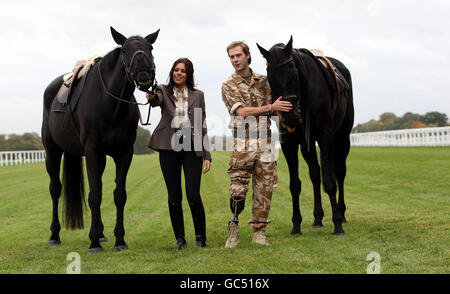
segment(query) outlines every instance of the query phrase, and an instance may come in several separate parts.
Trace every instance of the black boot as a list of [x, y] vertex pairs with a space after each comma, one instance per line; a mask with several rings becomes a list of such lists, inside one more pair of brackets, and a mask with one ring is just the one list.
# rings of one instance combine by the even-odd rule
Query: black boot
[[176, 239], [177, 241], [177, 251], [179, 251], [185, 248], [186, 246], [186, 241], [184, 237], [180, 237]]
[[170, 203], [169, 201], [169, 212], [173, 230], [174, 232], [175, 237], [177, 241], [177, 250], [179, 250], [183, 249], [186, 245], [184, 226], [184, 223], [182, 207], [181, 203]]
[[196, 242], [199, 247], [206, 247], [206, 236], [200, 235], [196, 235]]
[[200, 197], [198, 197], [196, 201], [192, 203], [189, 204], [190, 206], [194, 227], [196, 238], [196, 242], [199, 247], [206, 247], [206, 221], [204, 208]]

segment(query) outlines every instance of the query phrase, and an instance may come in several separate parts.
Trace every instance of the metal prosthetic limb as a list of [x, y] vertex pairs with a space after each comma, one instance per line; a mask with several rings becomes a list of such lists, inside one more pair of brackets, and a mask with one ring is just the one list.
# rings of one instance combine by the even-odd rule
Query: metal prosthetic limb
[[230, 208], [234, 215], [233, 219], [231, 219], [228, 223], [229, 226], [231, 222], [234, 222], [237, 226], [239, 223], [238, 215], [244, 210], [245, 204], [245, 199], [238, 197], [233, 197], [231, 198], [230, 199]]

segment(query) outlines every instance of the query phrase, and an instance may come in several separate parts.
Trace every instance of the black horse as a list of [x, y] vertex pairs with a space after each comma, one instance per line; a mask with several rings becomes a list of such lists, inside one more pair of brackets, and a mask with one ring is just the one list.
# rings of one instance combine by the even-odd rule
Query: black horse
[[114, 252], [128, 248], [124, 238], [125, 232], [123, 224], [124, 207], [127, 199], [126, 188], [126, 177], [132, 160], [133, 150], [139, 116], [139, 111], [133, 95], [136, 85], [142, 90], [147, 90], [155, 82], [155, 67], [152, 52], [152, 45], [158, 36], [159, 30], [145, 37], [133, 36], [128, 39], [111, 27], [111, 32], [114, 40], [119, 46], [107, 54], [90, 69], [77, 105], [74, 111], [58, 112], [51, 111], [51, 105], [63, 82], [63, 76], [60, 76], [51, 82], [44, 92], [44, 104], [42, 130], [42, 139], [46, 152], [46, 168], [50, 178], [50, 192], [53, 203], [53, 215], [49, 245], [60, 244], [59, 232], [61, 228], [58, 215], [58, 202], [63, 186], [59, 178], [61, 159], [64, 153], [63, 175], [66, 227], [70, 229], [83, 228], [83, 213], [84, 199], [83, 168], [82, 157], [85, 156], [90, 191], [88, 201], [91, 212], [91, 226], [89, 236], [91, 241], [89, 252], [103, 251], [100, 242], [106, 241], [103, 232], [100, 207], [102, 198], [102, 177], [105, 167], [107, 154], [114, 159], [116, 167], [116, 187], [114, 191], [114, 201], [117, 211], [114, 233], [116, 238]]
[[[343, 76], [346, 84], [340, 85], [313, 54], [305, 49], [292, 49], [292, 36], [287, 44], [276, 44], [268, 51], [257, 44], [260, 51], [267, 61], [267, 72], [273, 99], [283, 95], [283, 100], [291, 101], [293, 107], [291, 111], [282, 113], [280, 126], [281, 146], [288, 165], [290, 177], [290, 189], [293, 206], [293, 228], [291, 234], [301, 234], [300, 226], [302, 221], [299, 205], [299, 198], [301, 191], [301, 183], [298, 173], [298, 152], [299, 144], [303, 157], [309, 166], [309, 173], [314, 189], [314, 222], [313, 227], [322, 227], [322, 220], [324, 215], [322, 207], [320, 186], [321, 182], [320, 169], [317, 158], [315, 143], [319, 143], [323, 183], [324, 189], [329, 196], [331, 204], [335, 235], [344, 235], [342, 223], [345, 222], [344, 181], [346, 174], [346, 159], [350, 149], [350, 133], [353, 125], [354, 115], [352, 88], [350, 73], [343, 63], [334, 58], [328, 57], [339, 75]], [[339, 201], [336, 200], [337, 186], [339, 190]]]

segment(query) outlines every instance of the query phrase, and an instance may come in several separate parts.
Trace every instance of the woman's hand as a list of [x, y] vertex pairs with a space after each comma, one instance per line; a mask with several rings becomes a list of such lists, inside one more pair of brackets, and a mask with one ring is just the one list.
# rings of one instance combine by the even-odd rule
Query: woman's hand
[[203, 174], [207, 173], [210, 169], [211, 163], [211, 161], [209, 160], [204, 160], [204, 169]]
[[156, 96], [154, 92], [150, 92], [152, 93], [147, 93], [146, 96], [147, 100], [149, 101], [155, 98]]

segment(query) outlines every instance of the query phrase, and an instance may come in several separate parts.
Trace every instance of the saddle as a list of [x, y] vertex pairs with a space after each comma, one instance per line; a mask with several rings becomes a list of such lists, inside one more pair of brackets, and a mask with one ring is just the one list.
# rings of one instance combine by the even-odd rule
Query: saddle
[[54, 99], [52, 104], [51, 111], [56, 112], [66, 112], [66, 110], [73, 112], [77, 105], [80, 96], [84, 87], [85, 81], [88, 75], [90, 69], [95, 63], [99, 61], [102, 57], [101, 55], [93, 55], [87, 60], [83, 60], [77, 61], [73, 70], [63, 76], [63, 82]]
[[336, 81], [336, 83], [340, 84], [342, 88], [348, 88], [348, 86], [347, 82], [340, 72], [324, 54], [322, 50], [318, 49], [310, 49], [314, 56], [316, 56], [329, 71], [333, 76]]

